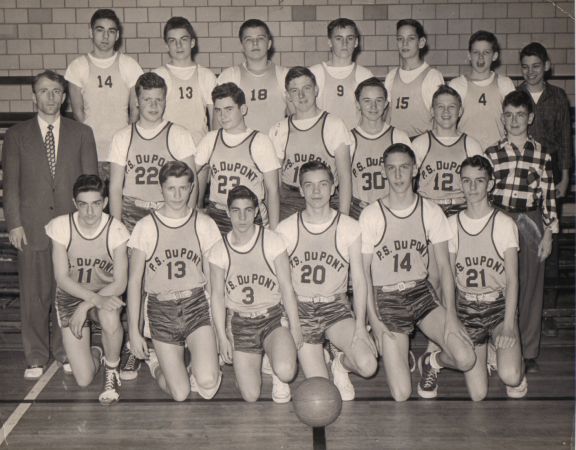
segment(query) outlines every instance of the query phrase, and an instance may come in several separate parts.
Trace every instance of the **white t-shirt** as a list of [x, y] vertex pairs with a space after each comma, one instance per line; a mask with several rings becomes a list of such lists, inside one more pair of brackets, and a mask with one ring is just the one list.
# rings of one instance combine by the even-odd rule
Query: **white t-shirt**
[[[349, 258], [349, 248], [361, 235], [361, 230], [358, 222], [346, 215], [341, 214], [337, 227], [336, 234], [336, 241], [337, 249], [347, 261]], [[293, 252], [296, 247], [298, 239], [298, 214], [293, 214], [279, 223], [275, 231], [280, 234], [283, 239], [289, 254]], [[315, 224], [304, 221], [306, 228], [312, 233], [320, 234], [330, 227], [337, 213], [335, 210], [331, 210], [330, 217], [326, 222], [319, 224]]]
[[[281, 254], [286, 251], [286, 245], [280, 236], [271, 230], [264, 229], [264, 253], [267, 260], [271, 263]], [[228, 270], [230, 262], [224, 239], [214, 244], [209, 256], [209, 262], [226, 271]], [[227, 236], [229, 244], [231, 245], [233, 249], [239, 252], [247, 252], [252, 248], [259, 234], [259, 228], [256, 226], [254, 234], [248, 242], [240, 246], [236, 246], [231, 243], [232, 232], [229, 232]]]
[[[170, 151], [176, 160], [183, 160], [196, 154], [196, 147], [189, 131], [185, 128], [176, 124], [172, 124], [168, 136], [168, 144]], [[113, 138], [108, 161], [124, 167], [126, 164], [132, 133], [132, 125], [129, 125], [116, 133]], [[157, 135], [166, 125], [167, 121], [163, 120], [160, 124], [151, 129], [145, 129], [136, 124], [137, 129], [141, 136], [146, 139], [151, 139]]]
[[[430, 137], [428, 133], [424, 133], [415, 138], [411, 146], [415, 153], [417, 166], [420, 167], [429, 150], [430, 141]], [[484, 153], [479, 142], [470, 136], [466, 136], [466, 148], [468, 156], [472, 156], [479, 155], [483, 157]], [[438, 136], [434, 133], [435, 138], [445, 146], [449, 146], [455, 143], [461, 137], [461, 133], [456, 136], [444, 137]]]
[[[158, 239], [156, 226], [151, 215], [147, 215], [136, 223], [129, 241], [128, 246], [139, 250], [145, 253], [146, 259], [148, 259], [153, 255]], [[197, 234], [203, 256], [207, 256], [214, 244], [222, 239], [219, 229], [213, 219], [199, 211], [196, 223], [197, 227]], [[166, 217], [156, 211], [157, 215], [166, 226], [173, 227], [179, 227], [186, 223], [192, 213], [192, 210], [184, 218], [175, 219]]]
[[[430, 109], [432, 105], [432, 98], [438, 87], [444, 84], [444, 79], [442, 73], [433, 67], [423, 80], [421, 90], [422, 98], [427, 109]], [[397, 71], [401, 80], [406, 84], [410, 83], [416, 79], [421, 73], [430, 66], [425, 62], [420, 66], [413, 70], [405, 70], [398, 67], [393, 68], [387, 75], [385, 79], [385, 86], [388, 93], [388, 98], [391, 98], [393, 83]]]
[[[46, 233], [50, 239], [66, 247], [69, 245], [71, 235], [69, 215], [65, 214], [52, 219], [45, 227]], [[130, 235], [124, 224], [113, 217], [108, 238], [108, 244], [109, 248], [112, 252], [119, 246], [130, 239]], [[107, 224], [109, 217], [107, 213], [102, 213], [102, 218], [97, 228], [90, 234], [82, 233], [82, 236], [87, 239], [90, 239], [97, 236]], [[78, 229], [78, 212], [73, 212], [73, 219]]]
[[[252, 142], [252, 158], [259, 169], [264, 173], [270, 172], [281, 168], [280, 163], [275, 154], [274, 147], [268, 136], [262, 133], [258, 132]], [[197, 167], [201, 167], [208, 163], [212, 155], [219, 130], [213, 130], [208, 133], [200, 142], [195, 158]], [[248, 128], [244, 132], [236, 134], [231, 134], [224, 130], [222, 132], [222, 138], [226, 144], [233, 147], [239, 144], [248, 137], [253, 130]]]
[[[367, 254], [372, 254], [375, 247], [381, 239], [385, 229], [385, 221], [378, 202], [374, 202], [366, 207], [362, 212], [360, 216], [359, 221], [362, 232], [362, 253]], [[452, 239], [452, 233], [445, 215], [440, 207], [428, 199], [422, 198], [423, 217], [423, 221], [427, 239], [433, 244], [444, 242]], [[414, 210], [417, 200], [417, 196], [415, 196], [413, 203], [407, 208], [401, 210], [389, 209], [393, 214], [400, 218], [409, 216]]]
[[[519, 249], [519, 242], [517, 226], [512, 218], [504, 214], [497, 214], [495, 217], [494, 228], [492, 238], [497, 251], [500, 255], [504, 255], [505, 251], [511, 248]], [[473, 235], [480, 233], [486, 224], [490, 219], [493, 212], [492, 209], [488, 214], [481, 218], [477, 219], [470, 218], [465, 212], [451, 216], [448, 220], [452, 233], [452, 237], [448, 243], [448, 248], [450, 253], [456, 254], [458, 250], [458, 216], [460, 216], [460, 220], [466, 232]]]
[[213, 104], [211, 95], [212, 91], [217, 84], [215, 75], [211, 70], [200, 65], [196, 65], [185, 67], [175, 66], [167, 63], [166, 66], [161, 66], [153, 70], [153, 72], [161, 76], [166, 82], [168, 91], [170, 91], [172, 87], [172, 80], [168, 70], [169, 69], [173, 76], [182, 80], [189, 80], [197, 69], [198, 71], [198, 80], [200, 88], [200, 94], [204, 103], [209, 106]]
[[[225, 83], [231, 82], [239, 86], [241, 81], [241, 72], [239, 66], [233, 66], [224, 69], [218, 77], [217, 82], [220, 86]], [[284, 81], [289, 69], [279, 65], [275, 65], [277, 77], [278, 85], [279, 89], [284, 93]], [[247, 67], [245, 62], [243, 62], [242, 65], [246, 71], [250, 73], [257, 78], [259, 75], [252, 74], [252, 73]]]
[[[65, 79], [69, 82], [81, 88], [88, 82], [89, 76], [89, 64], [84, 55], [82, 55], [71, 62], [67, 68], [65, 74]], [[130, 88], [134, 87], [139, 76], [143, 74], [143, 71], [139, 64], [132, 58], [124, 54], [119, 54], [119, 68], [122, 81]], [[102, 59], [93, 57], [91, 54], [86, 54], [92, 64], [102, 69], [108, 68], [115, 62], [116, 56], [116, 52], [112, 57]]]
[[[337, 149], [342, 145], [349, 146], [351, 142], [351, 136], [344, 123], [340, 118], [332, 114], [327, 114], [323, 135], [324, 142], [330, 155], [334, 156]], [[283, 160], [285, 156], [285, 151], [289, 130], [288, 117], [279, 122], [271, 128], [269, 135], [274, 145], [278, 159]], [[311, 118], [296, 120], [293, 116], [293, 122], [296, 127], [301, 130], [307, 130], [315, 124], [323, 113], [321, 110], [319, 114]]]

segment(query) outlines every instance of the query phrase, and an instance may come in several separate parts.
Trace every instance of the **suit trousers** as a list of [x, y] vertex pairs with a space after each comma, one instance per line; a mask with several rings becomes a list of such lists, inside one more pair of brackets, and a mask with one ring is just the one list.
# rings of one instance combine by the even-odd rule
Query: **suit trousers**
[[18, 253], [18, 262], [20, 295], [21, 331], [25, 358], [28, 365], [46, 365], [50, 358], [50, 343], [54, 358], [62, 362], [66, 360], [65, 352], [62, 341], [61, 331], [58, 325], [54, 303], [55, 293], [55, 284], [50, 247], [45, 250], [33, 250], [26, 244], [23, 251]]
[[518, 227], [520, 250], [518, 256], [519, 298], [518, 296], [519, 329], [522, 346], [523, 358], [528, 359], [534, 359], [538, 357], [540, 345], [544, 289], [544, 275], [545, 263], [538, 260], [538, 248], [543, 235], [542, 212], [539, 210], [522, 213], [509, 213], [514, 219]]

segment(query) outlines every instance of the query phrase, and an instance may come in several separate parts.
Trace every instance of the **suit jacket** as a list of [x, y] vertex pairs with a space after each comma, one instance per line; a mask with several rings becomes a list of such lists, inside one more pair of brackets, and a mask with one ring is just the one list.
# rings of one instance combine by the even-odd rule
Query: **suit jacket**
[[55, 178], [51, 175], [46, 151], [37, 117], [11, 127], [6, 133], [2, 152], [4, 209], [8, 231], [23, 225], [28, 244], [32, 250], [43, 250], [49, 248], [49, 239], [45, 233], [44, 226], [54, 217], [74, 211], [73, 196], [73, 185], [80, 174], [97, 174], [97, 156], [94, 136], [91, 128], [76, 121], [61, 117], [57, 155]]

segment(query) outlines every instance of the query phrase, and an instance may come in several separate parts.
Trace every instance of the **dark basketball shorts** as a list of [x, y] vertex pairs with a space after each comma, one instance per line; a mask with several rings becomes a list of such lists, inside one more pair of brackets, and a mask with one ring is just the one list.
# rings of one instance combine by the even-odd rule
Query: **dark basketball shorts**
[[357, 198], [353, 197], [352, 198], [351, 205], [350, 207], [349, 216], [355, 219], [356, 220], [358, 220], [360, 215], [363, 210], [369, 203], [363, 201]]
[[122, 222], [127, 228], [130, 233], [132, 232], [135, 225], [138, 221], [163, 205], [163, 202], [146, 202], [130, 197], [123, 196], [123, 201], [121, 219]]
[[439, 205], [442, 209], [446, 216], [449, 217], [456, 214], [465, 209], [466, 209], [466, 203], [462, 203], [460, 204]]
[[380, 287], [376, 287], [375, 290], [377, 308], [380, 318], [390, 331], [403, 334], [409, 334], [414, 331], [414, 327], [432, 311], [440, 306], [438, 298], [431, 285], [426, 279], [418, 282], [414, 287], [401, 291], [384, 292]]
[[461, 291], [457, 291], [456, 305], [457, 309], [457, 314], [465, 328], [474, 345], [481, 345], [486, 343], [493, 334], [496, 327], [504, 321], [505, 311], [505, 298], [502, 292], [497, 299], [492, 301], [472, 300], [465, 298], [465, 294]]
[[148, 294], [147, 311], [147, 315], [149, 323], [151, 339], [170, 344], [183, 346], [188, 336], [201, 327], [211, 325], [209, 306], [203, 288], [196, 288], [190, 291], [184, 291], [183, 298], [178, 298], [174, 295], [175, 299], [165, 300], [158, 300], [157, 296]]
[[[206, 212], [216, 223], [218, 227], [221, 234], [224, 235], [230, 232], [232, 229], [231, 221], [226, 210], [217, 207], [214, 202], [209, 202], [206, 208]], [[255, 224], [260, 225], [268, 226], [268, 220], [266, 207], [259, 201], [259, 210], [257, 215], [255, 219]]]
[[266, 310], [254, 313], [240, 313], [229, 310], [227, 312], [227, 320], [226, 329], [228, 337], [235, 351], [262, 354], [265, 340], [274, 330], [282, 326], [283, 307], [279, 304], [269, 308]]
[[[301, 194], [299, 188], [288, 185], [284, 183], [281, 183], [280, 192], [280, 220], [283, 220], [297, 212], [299, 212], [305, 209], [305, 202], [304, 198]], [[330, 200], [330, 205], [334, 210], [339, 210], [339, 194], [337, 188]]]
[[340, 321], [354, 317], [346, 294], [338, 294], [333, 301], [325, 302], [301, 301], [300, 296], [298, 299], [298, 310], [302, 333], [304, 342], [310, 344], [321, 344], [326, 340], [325, 331], [333, 325]]
[[[61, 329], [69, 327], [70, 320], [80, 304], [84, 303], [83, 299], [76, 298], [57, 288], [55, 299], [55, 303], [58, 323]], [[97, 317], [96, 308], [91, 308], [83, 325], [83, 327], [89, 327], [92, 322], [98, 322]]]

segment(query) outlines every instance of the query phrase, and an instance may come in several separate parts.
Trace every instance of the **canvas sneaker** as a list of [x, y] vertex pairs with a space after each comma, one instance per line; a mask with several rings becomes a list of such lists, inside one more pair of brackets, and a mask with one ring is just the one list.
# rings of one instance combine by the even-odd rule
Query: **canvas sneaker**
[[354, 400], [355, 396], [355, 389], [349, 377], [348, 371], [342, 366], [341, 362], [341, 358], [344, 353], [339, 353], [333, 360], [331, 365], [331, 369], [333, 376], [333, 383], [338, 389], [341, 395], [342, 401], [350, 401]]
[[289, 384], [283, 382], [274, 374], [272, 374], [272, 400], [276, 403], [282, 404], [283, 403], [288, 403], [291, 399], [291, 393]]
[[120, 376], [118, 370], [114, 367], [105, 366], [104, 375], [103, 389], [99, 396], [99, 402], [103, 405], [107, 406], [116, 403], [119, 399], [119, 386], [121, 385]]
[[419, 381], [417, 390], [420, 397], [427, 399], [437, 398], [437, 389], [438, 385], [437, 380], [439, 371], [433, 368], [430, 363], [431, 352], [425, 352], [418, 360], [418, 366], [421, 377], [420, 381]]
[[518, 386], [514, 387], [506, 386], [506, 393], [508, 398], [519, 399], [525, 397], [528, 391], [528, 383], [525, 375], [522, 380]]

